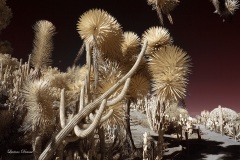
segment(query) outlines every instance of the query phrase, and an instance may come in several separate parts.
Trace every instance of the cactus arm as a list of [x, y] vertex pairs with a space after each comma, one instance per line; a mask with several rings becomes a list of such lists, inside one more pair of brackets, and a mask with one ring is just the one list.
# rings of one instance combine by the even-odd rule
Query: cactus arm
[[94, 121], [95, 116], [93, 115], [95, 114], [91, 113], [89, 115], [89, 119], [92, 121]]
[[[109, 112], [103, 116], [101, 118], [100, 123], [102, 123], [108, 119], [112, 114], [113, 113], [113, 109], [112, 109], [110, 110], [109, 111]], [[94, 114], [91, 113], [89, 116], [90, 120], [93, 121], [94, 121], [95, 117]]]
[[101, 118], [100, 123], [102, 123], [108, 119], [113, 113], [113, 109], [111, 109], [108, 113]]
[[90, 81], [91, 65], [91, 57], [92, 57], [91, 55], [92, 49], [90, 45], [91, 44], [86, 44], [86, 63], [87, 67], [86, 80], [86, 96], [87, 94], [86, 103], [87, 105], [90, 101]]
[[31, 57], [31, 53], [28, 58], [27, 67], [26, 71], [26, 75], [28, 75], [30, 72], [30, 65]]
[[99, 110], [99, 111], [96, 116], [94, 120], [90, 126], [85, 130], [81, 130], [77, 124], [74, 128], [74, 131], [76, 135], [77, 136], [83, 138], [87, 137], [87, 136], [95, 130], [99, 123], [103, 112], [106, 105], [106, 99], [104, 99], [101, 104]]
[[84, 82], [84, 86], [82, 86], [80, 94], [80, 98], [79, 107], [79, 112], [82, 110], [85, 102], [84, 101], [84, 88], [85, 84]]
[[60, 123], [62, 128], [64, 128], [66, 125], [65, 108], [65, 89], [63, 89], [61, 90], [60, 105], [59, 109], [60, 113]]
[[117, 97], [112, 99], [108, 101], [107, 102], [107, 106], [115, 105], [117, 103], [125, 96], [127, 91], [130, 84], [130, 79], [129, 77], [126, 81], [126, 82], [121, 92]]
[[57, 135], [52, 142], [48, 145], [47, 146], [40, 156], [39, 159], [39, 160], [50, 159], [56, 150], [58, 146], [64, 139], [73, 129], [81, 120], [92, 112], [101, 101], [113, 93], [126, 79], [132, 76], [135, 72], [140, 63], [143, 56], [145, 52], [147, 45], [147, 41], [145, 41], [141, 51], [135, 63], [129, 72], [123, 77], [114, 85], [106, 92], [96, 99], [91, 103], [86, 106], [85, 107], [82, 111], [74, 116], [71, 120]]

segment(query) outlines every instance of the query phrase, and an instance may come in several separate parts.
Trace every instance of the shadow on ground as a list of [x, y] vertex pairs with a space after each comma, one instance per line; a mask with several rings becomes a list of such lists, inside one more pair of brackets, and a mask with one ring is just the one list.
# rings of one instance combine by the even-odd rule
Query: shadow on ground
[[[176, 139], [167, 137], [169, 138], [165, 138], [165, 142], [169, 143], [167, 148], [171, 148], [176, 147], [180, 145], [183, 146], [183, 151], [176, 151], [168, 155], [164, 155], [164, 160], [201, 160], [206, 159], [210, 160], [209, 157], [210, 156], [212, 157], [211, 160], [213, 160], [213, 158], [213, 156], [215, 160], [240, 160], [240, 145], [230, 145], [225, 147], [221, 146], [222, 142], [211, 141], [207, 140], [189, 139], [188, 144], [184, 141], [176, 141]], [[187, 148], [186, 150], [187, 146], [189, 146], [188, 149]]]

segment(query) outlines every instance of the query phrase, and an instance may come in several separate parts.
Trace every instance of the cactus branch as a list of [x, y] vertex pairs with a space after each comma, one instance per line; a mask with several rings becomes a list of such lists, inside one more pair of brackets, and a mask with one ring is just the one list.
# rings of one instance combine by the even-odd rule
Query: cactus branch
[[101, 102], [107, 97], [113, 93], [120, 85], [126, 81], [126, 79], [132, 76], [135, 72], [140, 63], [143, 56], [145, 52], [147, 45], [147, 41], [145, 41], [141, 51], [135, 63], [129, 72], [123, 77], [114, 85], [106, 92], [96, 99], [91, 103], [86, 106], [85, 107], [82, 111], [74, 116], [71, 120], [57, 135], [53, 140], [45, 149], [42, 153], [39, 158], [39, 160], [50, 159], [56, 150], [59, 145], [64, 139], [73, 129], [81, 120], [92, 112], [100, 102]]
[[[101, 117], [100, 123], [102, 123], [108, 119], [113, 113], [113, 109], [112, 109], [108, 111], [108, 113]], [[94, 114], [91, 113], [89, 116], [90, 120], [93, 121], [94, 121], [95, 117]]]
[[94, 131], [96, 128], [100, 121], [100, 119], [106, 105], [106, 99], [104, 99], [101, 104], [100, 109], [99, 107], [99, 111], [96, 116], [94, 120], [90, 126], [85, 130], [80, 129], [78, 125], [77, 124], [74, 128], [74, 131], [76, 135], [77, 136], [83, 138], [84, 138]]
[[115, 105], [117, 103], [125, 96], [127, 91], [130, 84], [130, 79], [129, 77], [126, 81], [124, 86], [121, 92], [117, 97], [112, 99], [108, 101], [107, 102], [107, 106]]
[[84, 101], [84, 87], [85, 85], [81, 88], [80, 96], [79, 100], [80, 98], [79, 107], [79, 112], [82, 110], [85, 102]]
[[86, 63], [87, 67], [86, 80], [86, 92], [87, 96], [86, 103], [88, 104], [90, 101], [89, 97], [90, 95], [90, 81], [91, 65], [91, 55], [92, 49], [90, 45], [91, 44], [86, 44]]
[[101, 118], [100, 123], [102, 123], [108, 119], [113, 113], [113, 109], [112, 109], [110, 110], [109, 111], [109, 112]]
[[62, 128], [64, 128], [66, 125], [65, 108], [65, 94], [64, 96], [65, 92], [65, 89], [63, 89], [61, 90], [60, 105], [60, 109], [59, 107], [60, 115], [60, 123]]

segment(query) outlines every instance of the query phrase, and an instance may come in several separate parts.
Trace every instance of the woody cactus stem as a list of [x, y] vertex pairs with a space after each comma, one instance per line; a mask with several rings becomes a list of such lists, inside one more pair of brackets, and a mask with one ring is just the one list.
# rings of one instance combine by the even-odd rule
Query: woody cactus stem
[[219, 104], [219, 119], [220, 131], [223, 136], [223, 117], [222, 108]]
[[35, 139], [34, 143], [33, 144], [33, 150], [35, 159], [38, 159], [39, 155], [40, 157], [42, 146], [42, 137], [41, 136], [37, 136]]
[[79, 112], [83, 109], [84, 103], [84, 87], [85, 85], [81, 88], [79, 102], [80, 100], [79, 105]]
[[90, 100], [89, 97], [90, 99], [89, 95], [90, 97], [90, 82], [91, 66], [91, 54], [92, 50], [90, 46], [90, 44], [86, 44], [86, 62], [87, 68], [86, 87], [86, 92], [87, 96], [86, 100], [86, 104], [88, 104]]
[[53, 155], [57, 148], [65, 138], [74, 128], [80, 121], [91, 113], [97, 106], [99, 104], [105, 99], [108, 97], [118, 89], [126, 80], [127, 79], [133, 75], [138, 67], [145, 52], [147, 45], [147, 41], [145, 41], [141, 51], [135, 63], [129, 72], [124, 76], [114, 85], [106, 92], [99, 97], [95, 99], [92, 103], [90, 103], [86, 106], [84, 108], [81, 112], [75, 115], [71, 120], [57, 135], [49, 144], [42, 153], [39, 158], [39, 160], [46, 160], [51, 159], [52, 155]]
[[97, 68], [98, 64], [98, 59], [97, 61], [98, 53], [97, 49], [95, 46], [93, 53], [93, 61], [94, 75], [94, 88], [96, 89], [97, 88], [98, 80], [98, 66]]
[[62, 128], [64, 128], [66, 125], [65, 108], [65, 89], [63, 89], [61, 90], [60, 105], [60, 109], [59, 107], [60, 115], [60, 123]]

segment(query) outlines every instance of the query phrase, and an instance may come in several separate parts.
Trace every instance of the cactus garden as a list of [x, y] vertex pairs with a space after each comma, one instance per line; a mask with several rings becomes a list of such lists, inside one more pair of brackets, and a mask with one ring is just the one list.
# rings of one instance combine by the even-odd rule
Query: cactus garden
[[[201, 159], [206, 158], [197, 150], [210, 142], [206, 140], [207, 132], [215, 134], [219, 136], [231, 138], [233, 144], [240, 146], [240, 118], [237, 112], [230, 108], [219, 106], [210, 111], [204, 110], [195, 117], [189, 112], [189, 106], [185, 103], [188, 95], [188, 85], [195, 66], [191, 56], [185, 49], [174, 43], [174, 38], [167, 26], [176, 24], [173, 13], [181, 4], [180, 0], [146, 0], [144, 4], [153, 10], [158, 25], [149, 26], [142, 33], [126, 30], [119, 20], [107, 10], [99, 8], [89, 8], [80, 14], [75, 22], [75, 30], [81, 43], [77, 53], [71, 53], [74, 57], [70, 65], [64, 66], [65, 70], [56, 66], [54, 51], [54, 41], [58, 33], [58, 25], [47, 19], [38, 19], [31, 27], [33, 34], [31, 53], [26, 54], [24, 58], [17, 58], [13, 53], [17, 52], [8, 41], [0, 39], [0, 159], [7, 160], [34, 160], [129, 160], [140, 159], [145, 160], [178, 159]], [[229, 18], [232, 18], [239, 7], [239, 2], [235, 0], [211, 0], [209, 3], [222, 23], [228, 23]], [[0, 38], [14, 17], [14, 12], [6, 0], [0, 0]], [[234, 155], [237, 160], [240, 156]]]

